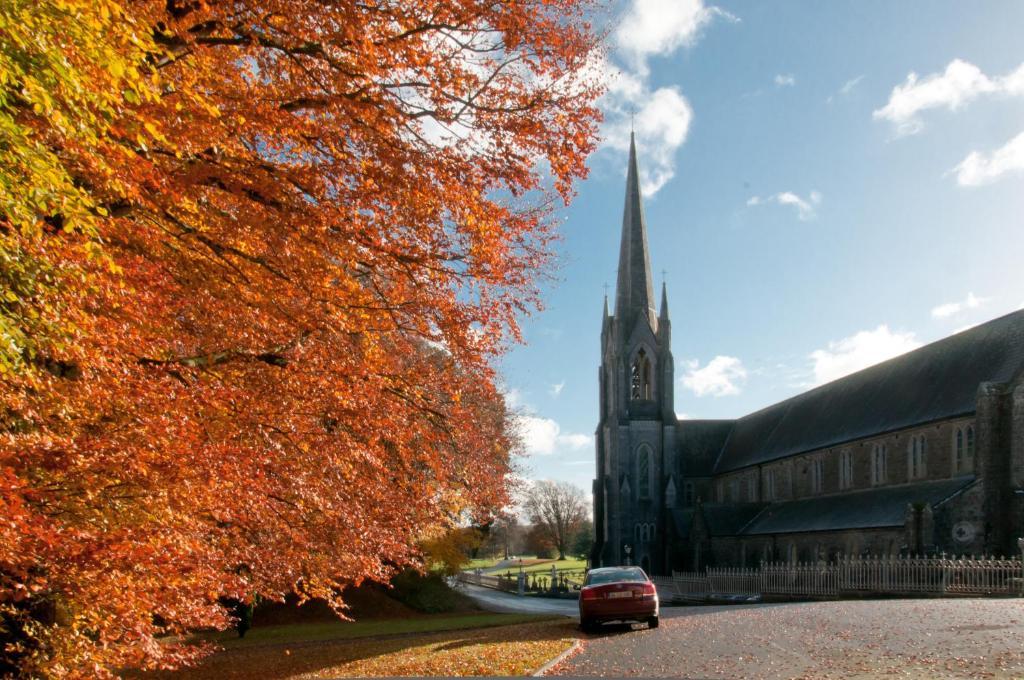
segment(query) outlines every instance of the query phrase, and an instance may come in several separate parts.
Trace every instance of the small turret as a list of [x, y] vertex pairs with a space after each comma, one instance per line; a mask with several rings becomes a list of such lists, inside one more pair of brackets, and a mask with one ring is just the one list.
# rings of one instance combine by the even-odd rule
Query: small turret
[[669, 311], [667, 299], [667, 287], [665, 282], [663, 280], [663, 282], [659, 316], [659, 321], [669, 321]]

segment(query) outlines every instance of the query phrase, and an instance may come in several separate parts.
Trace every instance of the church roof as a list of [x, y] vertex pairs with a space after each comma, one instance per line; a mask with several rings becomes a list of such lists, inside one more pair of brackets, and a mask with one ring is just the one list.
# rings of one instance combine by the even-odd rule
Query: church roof
[[907, 504], [928, 503], [934, 507], [965, 489], [975, 481], [972, 476], [957, 478], [878, 488], [829, 496], [823, 496], [776, 503], [767, 507], [742, 529], [741, 535], [757, 535], [890, 527], [904, 526]]
[[710, 536], [733, 536], [745, 533], [743, 529], [765, 509], [765, 503], [742, 503], [714, 504], [706, 503], [701, 506], [701, 511]]
[[654, 302], [647, 237], [647, 230], [642, 201], [638, 163], [635, 140], [631, 132], [629, 160], [616, 290], [615, 311], [615, 322], [621, 333], [627, 335], [632, 332], [638, 313], [646, 313], [652, 330], [657, 330], [657, 319], [654, 308]]
[[684, 477], [689, 478], [711, 477], [716, 459], [727, 439], [735, 421], [729, 420], [687, 420], [679, 421], [677, 429], [677, 440], [681, 449], [686, 451], [681, 472]]
[[1018, 311], [977, 326], [809, 391], [737, 420], [715, 464], [715, 473], [722, 473], [875, 435], [974, 412], [979, 384], [985, 382], [1011, 382], [1024, 368], [1024, 311]]

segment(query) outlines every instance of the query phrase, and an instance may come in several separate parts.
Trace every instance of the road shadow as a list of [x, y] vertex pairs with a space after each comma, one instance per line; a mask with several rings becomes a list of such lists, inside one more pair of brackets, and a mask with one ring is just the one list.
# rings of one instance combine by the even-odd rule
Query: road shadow
[[434, 646], [431, 653], [457, 652], [462, 649], [482, 644], [522, 643], [527, 634], [530, 641], [553, 641], [579, 636], [576, 625], [569, 620], [547, 625], [527, 624], [357, 639], [281, 643], [228, 649], [214, 653], [196, 667], [172, 671], [141, 671], [125, 672], [124, 677], [140, 680], [203, 680], [245, 678], [276, 680], [309, 674], [316, 675], [336, 667], [420, 647]]
[[634, 632], [649, 630], [647, 623], [617, 623], [610, 623], [602, 624], [594, 630], [583, 634], [589, 639], [616, 636]]

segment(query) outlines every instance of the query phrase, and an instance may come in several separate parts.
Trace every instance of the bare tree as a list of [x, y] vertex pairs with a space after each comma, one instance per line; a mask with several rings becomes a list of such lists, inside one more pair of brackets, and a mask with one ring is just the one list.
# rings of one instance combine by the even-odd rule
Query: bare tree
[[513, 513], [501, 513], [490, 526], [485, 548], [490, 555], [502, 555], [505, 559], [509, 559], [510, 555], [521, 552], [523, 540], [523, 528], [519, 524], [518, 518]]
[[588, 518], [588, 508], [583, 491], [570, 483], [546, 481], [534, 483], [524, 494], [523, 506], [531, 521], [558, 550], [559, 559], [565, 559], [565, 554], [572, 546], [574, 540]]

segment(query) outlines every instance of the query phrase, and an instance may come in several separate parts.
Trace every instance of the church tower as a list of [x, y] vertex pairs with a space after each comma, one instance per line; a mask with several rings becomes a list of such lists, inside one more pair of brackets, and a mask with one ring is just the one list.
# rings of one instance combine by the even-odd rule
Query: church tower
[[646, 224], [643, 208], [635, 140], [631, 134], [625, 201], [613, 315], [605, 298], [601, 333], [600, 416], [596, 434], [596, 478], [593, 486], [595, 541], [592, 563], [597, 567], [629, 563], [643, 566], [648, 573], [664, 573], [666, 511], [675, 503], [676, 481], [666, 472], [674, 469], [676, 420], [673, 402], [673, 363], [670, 347], [671, 326], [664, 283], [662, 289], [660, 312], [655, 311]]

